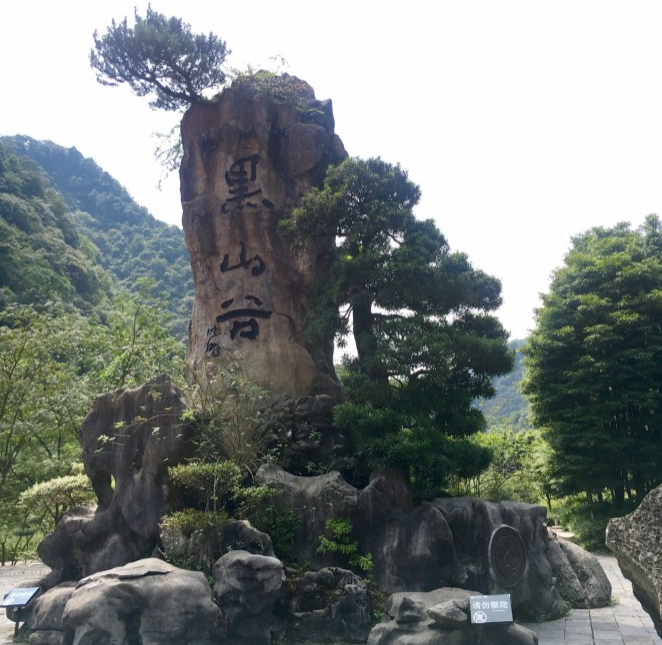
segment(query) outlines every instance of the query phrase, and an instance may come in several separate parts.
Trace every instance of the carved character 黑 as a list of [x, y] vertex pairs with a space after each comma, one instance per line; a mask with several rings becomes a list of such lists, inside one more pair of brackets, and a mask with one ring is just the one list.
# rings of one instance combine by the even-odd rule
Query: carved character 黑
[[[251, 198], [262, 194], [262, 189], [256, 184], [257, 176], [257, 167], [261, 157], [257, 154], [253, 154], [236, 160], [225, 174], [225, 180], [229, 188], [230, 197], [225, 201], [221, 208], [222, 213], [227, 213], [232, 208], [239, 210], [246, 208], [257, 209], [259, 204], [248, 200]], [[266, 199], [261, 199], [261, 203], [265, 208], [274, 209], [273, 203]]]

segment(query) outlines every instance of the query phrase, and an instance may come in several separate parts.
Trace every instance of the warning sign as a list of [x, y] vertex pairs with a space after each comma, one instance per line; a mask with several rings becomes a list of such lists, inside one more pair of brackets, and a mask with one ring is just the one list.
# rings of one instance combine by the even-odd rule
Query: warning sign
[[513, 620], [510, 594], [497, 594], [499, 595], [476, 596], [470, 596], [470, 612], [472, 624], [482, 624], [506, 622], [512, 622]]

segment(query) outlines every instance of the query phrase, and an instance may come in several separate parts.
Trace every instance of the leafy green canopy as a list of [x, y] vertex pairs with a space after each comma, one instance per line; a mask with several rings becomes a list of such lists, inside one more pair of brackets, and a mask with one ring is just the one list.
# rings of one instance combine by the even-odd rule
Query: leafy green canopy
[[[116, 308], [98, 317], [64, 311], [58, 303], [50, 301], [44, 311], [32, 306], [12, 306], [0, 311], [0, 543], [8, 543], [10, 553], [15, 558], [17, 548], [28, 548], [35, 532], [51, 530], [67, 502], [56, 492], [70, 480], [34, 489], [45, 498], [21, 495], [32, 486], [55, 477], [71, 475], [72, 464], [80, 459], [80, 444], [77, 439], [77, 431], [96, 394], [116, 388], [140, 385], [166, 372], [176, 377], [183, 369], [183, 346], [169, 336], [163, 324], [163, 309], [144, 286], [140, 295], [121, 294], [115, 304]], [[25, 501], [22, 510], [16, 511], [19, 498]], [[47, 508], [46, 499], [50, 499], [51, 506]]]
[[137, 96], [155, 95], [150, 107], [174, 111], [184, 109], [201, 98], [205, 90], [221, 87], [225, 80], [225, 74], [221, 68], [229, 52], [224, 41], [212, 33], [208, 35], [191, 33], [190, 25], [175, 17], [169, 18], [153, 10], [148, 6], [145, 18], [141, 17], [135, 9], [135, 25], [130, 27], [126, 18], [117, 24], [114, 19], [103, 36], [94, 31], [94, 47], [90, 53], [90, 64], [97, 72], [97, 79], [101, 84], [111, 86], [128, 83]]
[[402, 169], [378, 159], [348, 159], [328, 172], [323, 188], [306, 196], [292, 218], [281, 226], [285, 234], [295, 239], [335, 236], [337, 241], [326, 259], [326, 273], [313, 290], [314, 314], [308, 333], [321, 339], [334, 335], [341, 345], [352, 335], [357, 349], [357, 358], [345, 358], [344, 382], [347, 402], [337, 408], [337, 423], [355, 430], [371, 464], [400, 467], [409, 477], [420, 497], [437, 493], [453, 473], [469, 477], [488, 466], [490, 453], [461, 439], [483, 428], [483, 415], [472, 405], [476, 398], [492, 396], [491, 377], [510, 371], [513, 362], [506, 344], [507, 335], [496, 318], [488, 314], [501, 304], [499, 281], [473, 268], [466, 255], [452, 252], [432, 220], [418, 221], [413, 213], [421, 192]]
[[110, 288], [109, 280], [90, 257], [87, 240], [79, 234], [69, 209], [63, 199], [50, 186], [42, 171], [30, 160], [13, 154], [0, 142], [0, 308], [12, 303], [46, 302], [58, 298], [77, 310], [89, 312], [101, 302]]
[[[0, 137], [0, 218], [14, 228], [0, 245], [9, 249], [6, 258], [0, 257], [0, 286], [8, 286], [15, 294], [26, 293], [19, 301], [34, 302], [35, 289], [47, 290], [70, 275], [73, 283], [69, 290], [77, 290], [85, 301], [96, 293], [88, 284], [93, 277], [98, 281], [97, 295], [112, 291], [107, 278], [96, 264], [102, 266], [123, 288], [138, 292], [137, 278], [154, 279], [156, 291], [162, 293], [168, 310], [173, 313], [172, 328], [180, 339], [186, 337], [194, 290], [189, 259], [181, 229], [156, 220], [146, 209], [136, 204], [126, 190], [90, 158], [86, 158], [75, 148], [65, 148], [48, 141], [38, 141], [26, 136], [17, 135], [12, 137]], [[24, 209], [44, 213], [47, 205], [57, 218], [42, 216], [44, 223], [43, 233], [34, 234], [35, 225], [24, 217], [17, 219], [7, 205], [12, 198], [2, 196], [3, 191], [28, 202]], [[43, 184], [43, 193], [28, 197], [18, 185], [19, 180], [34, 191]], [[14, 172], [3, 171], [3, 153], [15, 168]], [[55, 264], [53, 276], [43, 267], [45, 261]], [[60, 235], [73, 249], [62, 249], [62, 244], [56, 241]], [[73, 251], [80, 255], [77, 261], [67, 260]], [[44, 249], [38, 253], [28, 250], [27, 245]], [[78, 267], [85, 264], [87, 273], [83, 275]], [[28, 227], [32, 230], [30, 235], [22, 231]], [[33, 262], [39, 265], [34, 271], [30, 266]], [[63, 298], [68, 296], [59, 289]], [[59, 196], [49, 186], [50, 182]]]
[[639, 498], [660, 481], [659, 463], [662, 458], [662, 244], [660, 219], [650, 215], [642, 227], [634, 231], [626, 223], [610, 228], [594, 228], [574, 239], [563, 266], [555, 272], [550, 289], [537, 313], [537, 325], [525, 348], [525, 377], [523, 388], [530, 400], [535, 424], [543, 428], [552, 447], [554, 475], [561, 479], [566, 492], [586, 492], [589, 499], [595, 494], [600, 500], [604, 489], [610, 490], [615, 503], [622, 503], [625, 491]]

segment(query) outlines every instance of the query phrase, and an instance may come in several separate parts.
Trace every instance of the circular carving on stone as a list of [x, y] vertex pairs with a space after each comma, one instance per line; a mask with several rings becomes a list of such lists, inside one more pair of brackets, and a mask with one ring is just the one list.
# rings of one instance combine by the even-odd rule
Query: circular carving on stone
[[526, 568], [527, 560], [524, 544], [518, 531], [509, 525], [502, 525], [493, 531], [489, 546], [489, 557], [493, 578], [504, 587], [508, 588], [516, 586], [522, 580]]

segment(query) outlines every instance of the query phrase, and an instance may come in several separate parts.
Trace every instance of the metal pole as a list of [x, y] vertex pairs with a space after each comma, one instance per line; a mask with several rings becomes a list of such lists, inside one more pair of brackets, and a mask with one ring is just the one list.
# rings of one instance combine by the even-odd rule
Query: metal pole
[[19, 625], [21, 608], [20, 607], [16, 609], [16, 620], [14, 634], [14, 639], [16, 639], [18, 635], [19, 629]]

